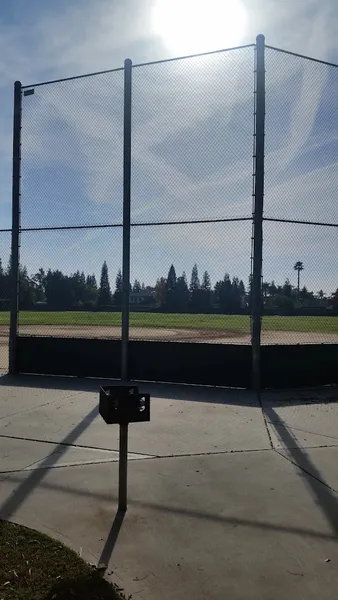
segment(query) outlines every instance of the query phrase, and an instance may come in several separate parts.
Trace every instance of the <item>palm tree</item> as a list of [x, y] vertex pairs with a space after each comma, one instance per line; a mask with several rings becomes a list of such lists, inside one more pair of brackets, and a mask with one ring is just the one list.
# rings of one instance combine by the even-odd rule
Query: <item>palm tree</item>
[[294, 266], [294, 270], [298, 272], [298, 281], [297, 283], [298, 295], [300, 291], [300, 272], [305, 269], [304, 268], [303, 262], [299, 261], [297, 261]]

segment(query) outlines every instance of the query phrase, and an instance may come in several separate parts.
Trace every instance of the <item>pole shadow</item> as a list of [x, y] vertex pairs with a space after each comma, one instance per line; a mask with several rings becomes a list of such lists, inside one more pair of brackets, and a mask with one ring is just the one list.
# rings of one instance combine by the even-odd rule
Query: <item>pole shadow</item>
[[98, 569], [104, 573], [107, 569], [115, 547], [119, 534], [126, 512], [118, 510], [116, 514], [112, 525], [98, 561]]

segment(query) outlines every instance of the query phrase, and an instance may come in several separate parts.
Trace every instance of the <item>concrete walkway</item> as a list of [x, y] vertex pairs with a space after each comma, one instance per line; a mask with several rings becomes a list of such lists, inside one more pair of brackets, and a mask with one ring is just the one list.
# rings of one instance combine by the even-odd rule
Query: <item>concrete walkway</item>
[[44, 531], [68, 544], [90, 561], [109, 565], [105, 573], [136, 599], [153, 600], [221, 600], [338, 599], [338, 591], [338, 395], [335, 389], [290, 393], [264, 393], [260, 399], [246, 391], [145, 384], [141, 387], [152, 395], [151, 423], [130, 425], [129, 508], [124, 520], [116, 515], [118, 427], [105, 425], [98, 414], [98, 382], [73, 379], [23, 377], [15, 379], [3, 377], [0, 382], [0, 516]]

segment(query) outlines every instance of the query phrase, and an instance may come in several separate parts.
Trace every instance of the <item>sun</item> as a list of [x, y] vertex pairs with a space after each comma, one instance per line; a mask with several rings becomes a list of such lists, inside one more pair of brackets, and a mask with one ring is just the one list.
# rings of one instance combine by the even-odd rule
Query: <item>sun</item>
[[241, 45], [246, 29], [246, 11], [241, 0], [156, 0], [152, 13], [152, 27], [154, 34], [161, 37], [163, 44], [176, 54], [189, 54], [209, 51]]

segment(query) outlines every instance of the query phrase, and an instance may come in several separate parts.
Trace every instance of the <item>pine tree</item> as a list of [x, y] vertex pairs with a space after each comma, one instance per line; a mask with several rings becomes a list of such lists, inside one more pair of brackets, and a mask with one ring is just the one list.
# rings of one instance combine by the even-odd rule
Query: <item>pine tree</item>
[[332, 293], [330, 300], [330, 304], [334, 312], [334, 314], [338, 314], [338, 287], [334, 293]]
[[183, 272], [182, 276], [178, 277], [177, 281], [176, 290], [176, 295], [177, 311], [183, 313], [187, 312], [189, 303], [189, 291], [187, 283], [187, 280], [185, 272]]
[[165, 297], [165, 306], [167, 312], [175, 312], [177, 307], [176, 296], [176, 291], [177, 281], [175, 268], [172, 263], [169, 270], [168, 275], [166, 282]]
[[239, 281], [237, 277], [233, 277], [233, 279], [231, 285], [231, 311], [233, 314], [237, 314], [240, 312], [241, 308], [241, 303], [239, 285]]
[[165, 303], [166, 287], [166, 282], [165, 278], [162, 277], [157, 279], [155, 286], [155, 295], [156, 301], [160, 306], [164, 307]]
[[204, 290], [210, 291], [211, 289], [211, 282], [210, 277], [207, 271], [205, 271], [202, 278], [201, 288]]
[[120, 309], [122, 305], [123, 280], [121, 269], [119, 269], [117, 274], [116, 276], [115, 283], [114, 302]]
[[245, 310], [246, 306], [246, 293], [245, 286], [243, 280], [240, 280], [239, 283], [239, 292], [241, 307], [242, 310]]
[[200, 283], [198, 275], [198, 271], [197, 264], [195, 263], [192, 270], [191, 278], [189, 287], [190, 299], [190, 306], [192, 312], [197, 313], [200, 311]]
[[87, 276], [85, 282], [84, 304], [89, 308], [93, 308], [97, 302], [98, 296], [98, 292], [96, 279], [95, 274], [92, 274]]
[[202, 279], [201, 288], [198, 292], [198, 310], [202, 313], [207, 314], [211, 312], [211, 303], [212, 297], [211, 286], [211, 282], [209, 274], [207, 271], [204, 271]]
[[107, 306], [111, 304], [111, 293], [109, 281], [108, 269], [106, 261], [104, 261], [101, 272], [100, 286], [98, 300], [98, 306]]
[[200, 283], [198, 275], [198, 270], [196, 262], [193, 267], [191, 277], [189, 289], [190, 294], [191, 294], [199, 289], [200, 289]]
[[92, 290], [97, 290], [97, 284], [95, 274], [91, 274], [93, 275], [88, 275], [86, 279], [86, 287]]
[[140, 282], [136, 279], [135, 279], [132, 290], [134, 292], [141, 292], [141, 286]]
[[232, 286], [230, 278], [227, 272], [222, 280], [217, 282], [215, 286], [215, 298], [219, 305], [220, 311], [225, 314], [229, 314], [232, 310]]
[[123, 290], [123, 281], [121, 269], [119, 269], [116, 277], [115, 284], [115, 291], [120, 292], [124, 291]]

